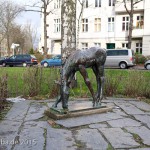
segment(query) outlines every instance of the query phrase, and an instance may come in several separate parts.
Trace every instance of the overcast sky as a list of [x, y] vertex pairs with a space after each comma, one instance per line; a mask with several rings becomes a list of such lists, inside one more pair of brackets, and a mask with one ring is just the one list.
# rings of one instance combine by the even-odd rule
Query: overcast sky
[[[40, 13], [39, 12], [35, 12], [29, 11], [31, 12], [24, 12], [17, 18], [17, 22], [21, 23], [22, 24], [27, 24], [25, 23], [30, 22], [35, 26], [39, 27], [40, 25]], [[33, 2], [38, 0], [11, 0], [14, 1], [14, 2], [19, 4], [22, 5], [32, 5]]]
[[[41, 19], [40, 21], [40, 14], [41, 13], [37, 12], [27, 11], [29, 12], [24, 12], [19, 15], [16, 20], [18, 24], [20, 24], [24, 25], [28, 23], [29, 25], [29, 22], [32, 26], [32, 28], [37, 29], [37, 33], [38, 37], [37, 37], [39, 40], [40, 36], [40, 29], [41, 31], [40, 23]], [[30, 5], [36, 1], [36, 2], [39, 0], [11, 0], [15, 2], [13, 3], [16, 3], [20, 5], [28, 5], [26, 4]]]

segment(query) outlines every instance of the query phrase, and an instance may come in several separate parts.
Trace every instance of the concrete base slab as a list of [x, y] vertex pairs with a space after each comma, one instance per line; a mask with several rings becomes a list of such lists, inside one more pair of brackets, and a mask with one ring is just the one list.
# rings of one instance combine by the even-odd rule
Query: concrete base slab
[[51, 108], [45, 111], [45, 115], [46, 115], [51, 118], [57, 120], [68, 118], [74, 117], [78, 117], [83, 116], [95, 114], [109, 112], [107, 111], [112, 111], [113, 107], [111, 106], [104, 106], [96, 107], [92, 108], [94, 107], [89, 107], [85, 106], [84, 108], [82, 105], [82, 109], [80, 106], [78, 109], [76, 108], [73, 108], [73, 105], [72, 108], [74, 109], [70, 109], [69, 112], [68, 110], [66, 114], [64, 114], [62, 109]]

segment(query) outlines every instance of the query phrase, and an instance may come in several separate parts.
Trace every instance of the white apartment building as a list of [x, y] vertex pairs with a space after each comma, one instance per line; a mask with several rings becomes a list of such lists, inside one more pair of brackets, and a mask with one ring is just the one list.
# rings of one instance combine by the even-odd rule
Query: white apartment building
[[[128, 40], [129, 26], [129, 16], [124, 7], [124, 4], [120, 2], [114, 3], [114, 0], [86, 0], [84, 9], [83, 10], [82, 17], [80, 21], [79, 44], [78, 48], [83, 49], [88, 48], [94, 46], [99, 46], [103, 48], [109, 49], [116, 48], [126, 48], [128, 43], [127, 38]], [[150, 55], [150, 23], [149, 19], [150, 15], [150, 0], [143, 0], [135, 5], [134, 11], [133, 22], [132, 45], [132, 49], [136, 52], [140, 53], [144, 55]], [[61, 50], [61, 8], [60, 10], [61, 4], [61, 0], [53, 0], [49, 6], [49, 10], [53, 10], [53, 14], [51, 14], [47, 17], [47, 21], [48, 25], [47, 30], [48, 36], [47, 40], [48, 44], [49, 54], [60, 54]], [[77, 7], [76, 14], [77, 20], [81, 9], [81, 5], [77, 1]], [[41, 34], [40, 48], [44, 45], [43, 31]]]

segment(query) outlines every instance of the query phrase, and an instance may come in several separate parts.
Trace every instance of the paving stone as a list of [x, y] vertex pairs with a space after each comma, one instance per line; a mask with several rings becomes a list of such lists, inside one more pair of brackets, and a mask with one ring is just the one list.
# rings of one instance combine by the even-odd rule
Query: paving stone
[[72, 136], [72, 132], [64, 129], [57, 129], [51, 128], [47, 128], [47, 137], [46, 146], [46, 150], [76, 150], [77, 148], [74, 138]]
[[69, 128], [73, 127], [77, 127], [83, 125], [87, 125], [89, 124], [102, 122], [111, 120], [116, 119], [123, 118], [123, 117], [117, 114], [111, 112], [107, 112], [109, 113], [97, 114], [86, 116], [72, 118], [61, 120], [56, 121], [56, 123], [57, 123], [64, 126]]
[[100, 128], [104, 128], [108, 127], [108, 125], [103, 123], [98, 123], [100, 124], [93, 124], [89, 125], [89, 128], [97, 129]]
[[14, 144], [15, 138], [18, 134], [18, 130], [21, 125], [22, 122], [20, 121], [2, 120], [4, 121], [0, 122], [0, 150], [6, 149], [7, 150], [7, 149], [10, 150], [13, 144]]
[[134, 104], [135, 106], [144, 111], [146, 111], [150, 112], [150, 105], [144, 102], [140, 101], [131, 101], [130, 103]]
[[44, 116], [44, 111], [48, 108], [46, 106], [41, 104], [42, 103], [32, 103], [30, 106], [29, 110], [26, 116], [25, 121], [34, 120], [38, 119]]
[[135, 118], [145, 124], [150, 128], [150, 116], [148, 115], [134, 115]]
[[27, 123], [29, 122], [25, 123], [21, 130], [20, 135], [19, 133], [18, 139], [19, 143], [15, 145], [15, 148], [13, 149], [18, 150], [34, 150], [32, 149], [38, 150], [42, 150], [44, 147], [45, 140], [44, 135], [44, 130], [43, 128], [39, 126], [35, 126], [35, 124], [31, 123]]
[[27, 127], [28, 129], [28, 125], [30, 127], [36, 127], [43, 128], [47, 128], [48, 127], [49, 129], [50, 126], [47, 121], [28, 121], [24, 123], [23, 127], [26, 128]]
[[126, 113], [131, 115], [136, 114], [145, 114], [145, 113], [133, 105], [134, 104], [127, 103], [115, 102], [116, 106], [117, 105], [125, 111]]
[[50, 109], [54, 103], [55, 102], [48, 102], [47, 104]]
[[137, 99], [133, 98], [119, 98], [107, 97], [106, 100], [105, 99], [102, 101], [107, 101], [116, 102], [122, 102], [127, 103], [129, 101], [137, 101]]
[[141, 127], [126, 127], [127, 130], [132, 133], [137, 134], [139, 135], [142, 140], [143, 143], [150, 146], [150, 130], [143, 126]]
[[138, 146], [140, 145], [136, 142], [134, 140], [132, 135], [123, 131], [121, 128], [99, 128], [99, 130], [103, 133], [106, 138], [111, 144], [114, 148], [133, 148]]
[[115, 113], [124, 117], [127, 117], [128, 115], [122, 111], [119, 107], [114, 107], [113, 109], [113, 113], [114, 111]]
[[130, 126], [128, 127], [133, 126], [141, 126], [141, 123], [138, 122], [132, 119], [128, 118], [124, 118], [122, 119], [115, 120], [109, 121], [107, 121], [109, 125], [111, 125], [113, 127], [121, 127], [119, 128]]
[[82, 130], [77, 130], [77, 134], [75, 136], [76, 140], [80, 142], [82, 143], [80, 144], [84, 144], [86, 148], [85, 149], [100, 150], [106, 150], [108, 146], [108, 143], [107, 143], [99, 132], [98, 130], [94, 129], [80, 129]]
[[132, 150], [150, 150], [150, 148], [139, 148], [137, 149], [129, 149]]
[[13, 106], [7, 114], [5, 118], [5, 119], [12, 120], [22, 120], [27, 112], [28, 109], [30, 104], [30, 101], [21, 101], [23, 102], [14, 103]]

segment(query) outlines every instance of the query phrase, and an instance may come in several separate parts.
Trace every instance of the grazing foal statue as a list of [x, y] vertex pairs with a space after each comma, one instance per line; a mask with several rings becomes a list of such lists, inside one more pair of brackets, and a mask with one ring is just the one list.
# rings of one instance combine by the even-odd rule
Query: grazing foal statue
[[[61, 74], [62, 72], [62, 81], [60, 91], [60, 96], [56, 101], [53, 106], [53, 107], [57, 107], [57, 104], [62, 101], [62, 105], [63, 109], [68, 109], [69, 90], [69, 86], [71, 82], [71, 81], [74, 77], [76, 71], [79, 71], [83, 77], [86, 84], [92, 96], [93, 100], [93, 107], [98, 106], [101, 104], [101, 101], [103, 97], [103, 93], [104, 77], [104, 66], [106, 58], [106, 50], [101, 48], [96, 47], [92, 47], [86, 50], [77, 50], [70, 54], [70, 55], [66, 60], [65, 62]], [[97, 91], [95, 95], [94, 92], [94, 91], [92, 86], [88, 77], [88, 72], [87, 74], [86, 68], [92, 68], [93, 71], [96, 77], [97, 85]]]

